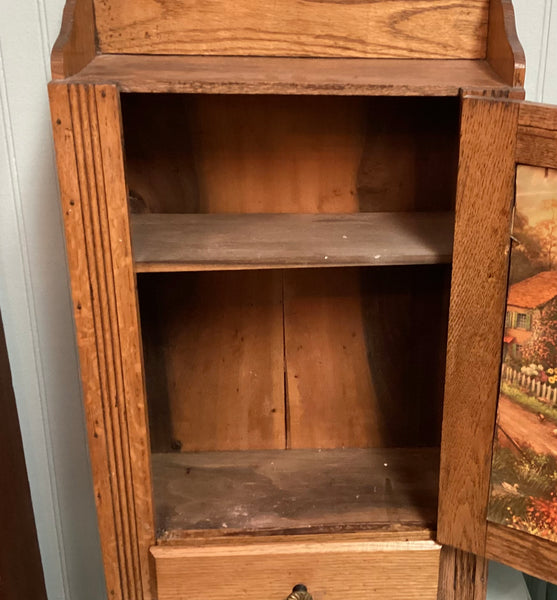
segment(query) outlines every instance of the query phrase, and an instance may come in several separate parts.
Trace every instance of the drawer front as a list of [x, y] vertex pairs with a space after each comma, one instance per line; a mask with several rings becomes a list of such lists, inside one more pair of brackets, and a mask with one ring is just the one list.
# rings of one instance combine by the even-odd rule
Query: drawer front
[[311, 542], [261, 543], [204, 547], [157, 546], [151, 549], [156, 571], [158, 600], [237, 600], [285, 600], [294, 585], [301, 583], [306, 585], [314, 600], [370, 600], [374, 598], [388, 598], [392, 600], [436, 600], [437, 594], [440, 546], [429, 540], [419, 541], [376, 542]]

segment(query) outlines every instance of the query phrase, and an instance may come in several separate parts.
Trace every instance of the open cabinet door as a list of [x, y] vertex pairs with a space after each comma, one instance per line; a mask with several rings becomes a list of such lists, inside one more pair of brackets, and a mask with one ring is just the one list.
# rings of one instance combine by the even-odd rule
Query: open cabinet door
[[454, 250], [441, 459], [438, 542], [493, 559], [549, 581], [557, 581], [557, 108], [514, 101], [465, 98], [463, 104]]

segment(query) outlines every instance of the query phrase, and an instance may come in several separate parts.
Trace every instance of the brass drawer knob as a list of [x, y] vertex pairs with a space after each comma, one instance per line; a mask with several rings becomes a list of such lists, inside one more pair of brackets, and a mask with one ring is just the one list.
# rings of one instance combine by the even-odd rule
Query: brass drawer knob
[[308, 591], [306, 586], [302, 584], [299, 584], [294, 587], [289, 595], [286, 600], [313, 600], [312, 596]]

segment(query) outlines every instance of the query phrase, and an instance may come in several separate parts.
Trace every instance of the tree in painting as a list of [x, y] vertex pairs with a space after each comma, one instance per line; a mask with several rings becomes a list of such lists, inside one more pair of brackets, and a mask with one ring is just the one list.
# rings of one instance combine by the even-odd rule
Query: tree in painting
[[534, 228], [530, 227], [527, 215], [517, 210], [514, 220], [514, 228], [515, 235], [520, 231], [520, 239], [514, 238], [512, 249], [512, 267], [509, 277], [509, 283], [513, 284], [534, 275], [540, 271], [540, 261], [543, 254], [543, 249], [539, 238]]
[[[543, 372], [547, 373], [548, 369], [555, 369], [557, 366], [557, 302], [553, 301], [548, 303], [547, 307], [542, 311], [539, 318], [534, 320], [534, 324], [532, 330], [532, 335], [528, 343], [524, 345], [522, 352], [525, 363], [536, 364], [540, 364], [544, 367]], [[549, 376], [553, 376], [552, 372]]]

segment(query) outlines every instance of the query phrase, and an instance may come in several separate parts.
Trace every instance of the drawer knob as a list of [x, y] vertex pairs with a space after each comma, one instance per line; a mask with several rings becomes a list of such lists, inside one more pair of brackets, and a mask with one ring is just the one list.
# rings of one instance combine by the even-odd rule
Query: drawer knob
[[306, 586], [302, 584], [296, 584], [289, 595], [286, 600], [313, 600], [311, 595], [308, 591]]

